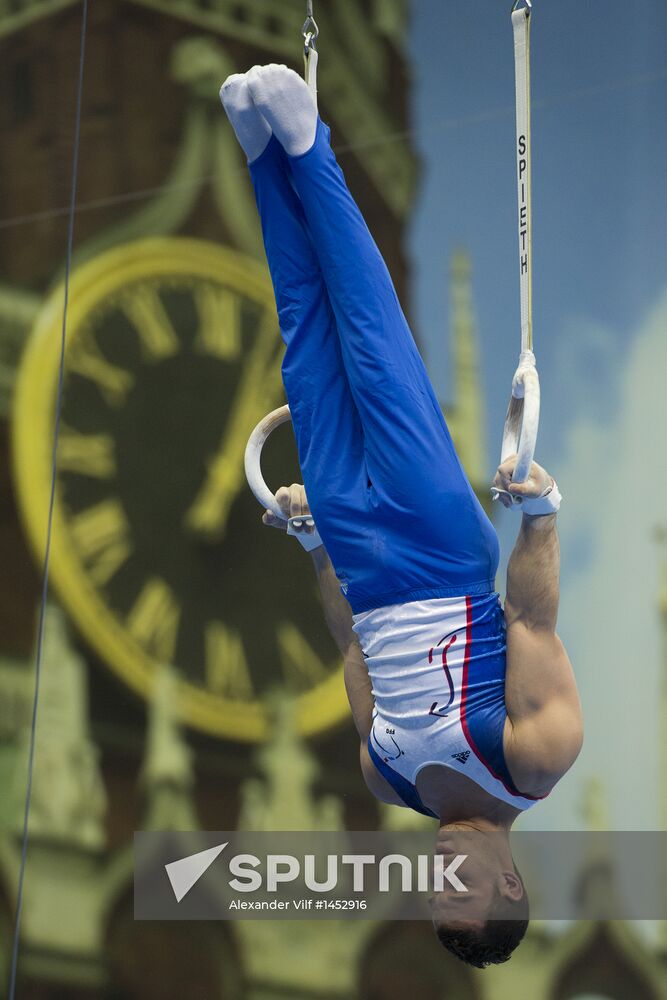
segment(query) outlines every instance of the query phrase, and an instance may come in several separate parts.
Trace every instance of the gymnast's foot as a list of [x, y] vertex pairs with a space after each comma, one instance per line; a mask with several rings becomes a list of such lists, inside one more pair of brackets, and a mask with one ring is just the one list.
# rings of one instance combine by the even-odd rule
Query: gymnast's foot
[[226, 79], [220, 90], [220, 98], [232, 126], [249, 162], [258, 158], [267, 146], [271, 136], [271, 128], [255, 105], [249, 89], [247, 74], [233, 74]]
[[298, 156], [308, 151], [314, 143], [316, 133], [318, 112], [314, 97], [303, 79], [294, 71], [283, 65], [272, 64], [265, 66], [255, 66], [247, 74], [248, 85], [255, 105], [269, 125], [289, 156]]

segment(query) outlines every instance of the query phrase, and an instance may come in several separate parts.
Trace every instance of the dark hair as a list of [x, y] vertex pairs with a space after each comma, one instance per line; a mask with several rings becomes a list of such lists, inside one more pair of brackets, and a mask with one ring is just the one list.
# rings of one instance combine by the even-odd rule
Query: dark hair
[[436, 924], [436, 933], [443, 946], [453, 955], [464, 962], [476, 968], [484, 968], [492, 964], [500, 964], [508, 961], [526, 933], [529, 921], [529, 904], [525, 887], [520, 900], [511, 900], [502, 895], [497, 887], [487, 921], [481, 929], [476, 928], [464, 929], [458, 923], [456, 929], [449, 927], [446, 923]]

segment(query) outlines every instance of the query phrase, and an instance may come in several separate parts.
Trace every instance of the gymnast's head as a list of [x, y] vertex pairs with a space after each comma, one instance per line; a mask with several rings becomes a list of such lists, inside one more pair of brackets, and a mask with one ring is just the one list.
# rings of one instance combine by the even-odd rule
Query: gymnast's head
[[462, 855], [466, 859], [456, 868], [455, 875], [465, 887], [466, 892], [445, 880], [445, 888], [435, 893], [430, 900], [432, 920], [438, 939], [449, 952], [469, 965], [479, 968], [508, 961], [526, 933], [529, 917], [528, 897], [521, 877], [512, 859], [507, 832], [482, 833], [448, 826], [439, 830], [435, 853], [443, 855], [445, 868]]

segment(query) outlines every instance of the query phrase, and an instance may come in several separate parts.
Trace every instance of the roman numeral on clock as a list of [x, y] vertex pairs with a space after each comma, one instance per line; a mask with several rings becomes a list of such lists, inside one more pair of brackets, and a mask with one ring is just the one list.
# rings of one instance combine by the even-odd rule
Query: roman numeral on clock
[[123, 300], [122, 307], [138, 333], [144, 355], [148, 361], [159, 361], [176, 355], [179, 351], [179, 340], [157, 291], [149, 286], [140, 285], [132, 289]]
[[101, 479], [109, 479], [116, 474], [115, 447], [113, 438], [109, 435], [102, 434], [96, 435], [84, 435], [68, 428], [63, 427], [60, 433], [58, 443], [58, 469]]
[[154, 577], [146, 582], [127, 618], [127, 625], [134, 638], [150, 652], [160, 662], [173, 663], [181, 614], [181, 609], [173, 593], [165, 581], [158, 577]]
[[277, 631], [278, 649], [285, 679], [292, 689], [302, 689], [321, 682], [328, 677], [329, 671], [301, 633], [292, 623], [284, 622], [279, 625]]
[[206, 656], [206, 680], [208, 689], [215, 694], [243, 701], [251, 701], [254, 697], [254, 691], [241, 636], [235, 631], [218, 621], [208, 623], [205, 634]]
[[194, 299], [199, 319], [199, 329], [196, 341], [196, 350], [223, 360], [233, 360], [239, 356], [241, 348], [241, 298], [229, 290], [217, 287], [212, 284], [201, 284], [196, 287]]
[[134, 377], [128, 372], [112, 364], [104, 357], [92, 335], [84, 334], [75, 338], [68, 349], [66, 363], [66, 371], [78, 374], [93, 381], [109, 404], [116, 406], [122, 405], [127, 394], [134, 384]]
[[73, 516], [70, 521], [70, 531], [76, 549], [87, 566], [90, 576], [98, 586], [104, 586], [127, 560], [132, 552], [128, 522], [121, 504], [118, 500], [110, 499], [87, 509]]

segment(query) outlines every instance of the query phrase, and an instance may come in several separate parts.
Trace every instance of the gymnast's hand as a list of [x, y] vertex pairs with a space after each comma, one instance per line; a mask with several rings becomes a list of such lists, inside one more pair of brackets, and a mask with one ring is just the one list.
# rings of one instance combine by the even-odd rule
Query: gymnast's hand
[[[535, 462], [532, 463], [528, 478], [522, 483], [512, 483], [512, 476], [519, 456], [513, 455], [500, 465], [493, 481], [493, 486], [500, 490], [507, 491], [521, 500], [531, 498], [537, 498], [543, 496], [554, 484], [554, 480], [545, 469]], [[506, 508], [512, 507], [512, 503], [509, 498], [501, 493], [498, 497]]]
[[[311, 514], [304, 487], [300, 484], [293, 484], [289, 487], [282, 486], [275, 494], [275, 498], [284, 514], [284, 520], [279, 518], [270, 510], [266, 510], [262, 517], [263, 524], [287, 531], [287, 519], [294, 517], [310, 518]], [[301, 527], [295, 525], [295, 530], [311, 533], [315, 530], [314, 525], [307, 525], [305, 521]]]

